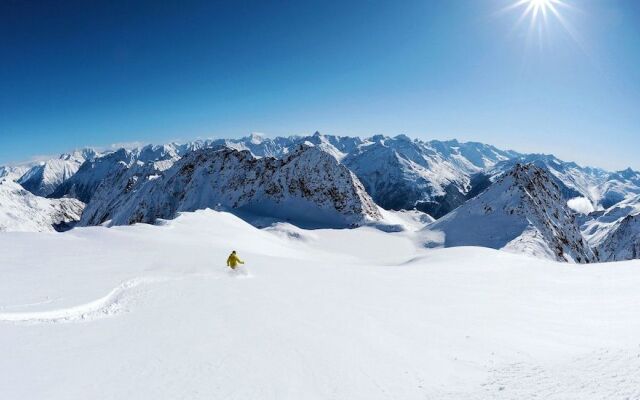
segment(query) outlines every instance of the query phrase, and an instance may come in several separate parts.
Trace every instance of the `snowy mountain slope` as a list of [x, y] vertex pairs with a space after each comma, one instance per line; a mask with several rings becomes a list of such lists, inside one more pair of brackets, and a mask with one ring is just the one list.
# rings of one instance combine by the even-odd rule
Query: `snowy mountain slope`
[[[268, 138], [255, 134], [245, 138], [196, 141], [183, 144], [171, 143], [159, 146], [152, 145], [102, 154], [77, 152], [34, 167], [20, 179], [21, 183], [32, 191], [44, 194], [57, 187], [49, 196], [54, 198], [73, 197], [88, 203], [85, 220], [86, 224], [98, 224], [110, 219], [113, 210], [119, 209], [150, 180], [156, 179], [182, 158], [200, 150], [216, 148], [220, 144], [247, 151], [259, 158], [274, 157], [281, 159], [288, 157], [300, 144], [306, 144], [324, 152], [340, 162], [355, 174], [373, 200], [386, 209], [401, 210], [420, 210], [436, 217], [441, 217], [480, 193], [520, 162], [525, 161], [547, 170], [570, 207], [585, 213], [623, 202], [640, 192], [640, 174], [630, 169], [611, 173], [595, 168], [581, 167], [574, 163], [564, 162], [551, 155], [522, 154], [512, 151], [504, 151], [489, 145], [473, 142], [413, 140], [403, 134], [393, 137], [378, 135], [369, 138], [347, 137], [321, 134], [316, 131], [315, 135]], [[18, 170], [3, 168], [0, 174], [16, 176]], [[280, 213], [279, 207], [272, 206], [269, 211], [261, 209], [261, 214]], [[602, 224], [591, 218], [593, 226], [613, 227], [610, 221]], [[88, 159], [74, 175], [73, 170], [81, 159]], [[611, 230], [592, 228], [600, 231], [598, 237], [603, 237]], [[90, 201], [97, 192], [101, 198], [95, 202]], [[585, 233], [593, 245], [597, 244], [590, 239], [593, 234]], [[291, 206], [287, 214], [296, 208]], [[590, 218], [580, 218], [588, 222]]]
[[16, 182], [6, 178], [0, 178], [0, 232], [13, 231], [36, 232], [44, 232], [64, 229], [78, 221], [85, 205], [76, 199], [66, 199], [54, 200], [36, 196], [26, 190]]
[[640, 194], [640, 173], [629, 168], [628, 170], [614, 172], [609, 174], [606, 181], [599, 186], [600, 201], [601, 205], [606, 209], [630, 197]]
[[164, 145], [149, 145], [129, 150], [122, 148], [89, 160], [81, 165], [76, 174], [60, 185], [56, 189], [50, 196], [54, 198], [69, 197], [76, 198], [88, 204], [95, 192], [102, 183], [113, 176], [119, 176], [135, 165], [151, 164], [150, 170], [162, 171], [167, 169], [184, 154], [199, 146], [198, 142], [187, 145], [168, 144]]
[[136, 155], [132, 152], [125, 149], [121, 149], [82, 164], [77, 173], [57, 187], [50, 197], [55, 198], [70, 197], [78, 199], [84, 203], [88, 203], [99, 185], [107, 178], [111, 175], [127, 169], [136, 161]]
[[0, 179], [5, 178], [10, 181], [14, 181], [18, 179], [28, 171], [32, 166], [25, 165], [9, 166], [0, 166]]
[[581, 218], [581, 228], [583, 235], [593, 247], [597, 247], [614, 228], [625, 218], [630, 215], [640, 214], [640, 194], [620, 202], [606, 210], [597, 211]]
[[[304, 224], [344, 227], [382, 219], [378, 209], [355, 176], [330, 155], [315, 147], [303, 145], [281, 159], [267, 158], [256, 159], [247, 151], [240, 151], [227, 148], [207, 148], [189, 153], [155, 179], [147, 179], [153, 172], [144, 174], [135, 181], [141, 184], [124, 184], [121, 178], [118, 187], [123, 196], [112, 197], [104, 192], [110, 192], [113, 185], [103, 185], [89, 205], [81, 221], [81, 225], [96, 225], [109, 221], [115, 225], [130, 224], [140, 222], [153, 222], [158, 218], [171, 219], [179, 212], [208, 208], [224, 207], [257, 215], [288, 219]], [[124, 173], [120, 173], [130, 182], [131, 177]], [[121, 191], [128, 186], [133, 190]]]
[[599, 168], [583, 167], [571, 162], [562, 161], [552, 155], [538, 154], [524, 154], [509, 150], [502, 150], [490, 145], [474, 142], [413, 140], [404, 135], [393, 137], [378, 135], [366, 138], [324, 135], [317, 132], [311, 136], [299, 136], [268, 138], [257, 135], [236, 139], [205, 142], [199, 146], [224, 145], [241, 150], [249, 150], [256, 156], [282, 157], [298, 144], [308, 142], [320, 147], [340, 160], [356, 173], [376, 202], [387, 209], [420, 209], [438, 217], [443, 215], [482, 191], [493, 181], [519, 163], [523, 164], [532, 163], [551, 172], [566, 199], [581, 197], [588, 199], [596, 209], [605, 209], [624, 199], [628, 194], [640, 194], [640, 173], [632, 170], [609, 172]]
[[46, 197], [53, 193], [58, 186], [73, 176], [84, 162], [93, 160], [101, 155], [92, 149], [82, 149], [66, 154], [62, 154], [57, 158], [44, 161], [34, 166], [24, 173], [17, 181], [26, 189], [32, 193], [39, 196]]
[[290, 149], [303, 142], [297, 137], [283, 137], [267, 138], [254, 132], [251, 136], [235, 139], [218, 139], [205, 142], [201, 148], [212, 147], [218, 147], [222, 146], [234, 149], [239, 151], [246, 150], [250, 152], [253, 156], [258, 158], [265, 157], [272, 157], [279, 158], [289, 153]]
[[100, 225], [107, 221], [110, 215], [110, 211], [117, 210], [124, 206], [130, 199], [131, 194], [138, 190], [149, 180], [158, 179], [163, 172], [172, 166], [167, 166], [161, 162], [149, 162], [135, 161], [130, 167], [114, 169], [99, 185], [96, 189], [89, 203], [85, 208], [81, 220], [81, 225]]
[[375, 136], [344, 158], [343, 163], [354, 172], [363, 183], [368, 192], [378, 204], [387, 209], [411, 209], [416, 208], [429, 214], [438, 217], [465, 201], [465, 194], [469, 188], [469, 176], [436, 152], [430, 150], [420, 142], [411, 140], [405, 136], [389, 137]]
[[[630, 169], [611, 173], [598, 168], [582, 167], [572, 162], [565, 162], [551, 155], [535, 154], [524, 154], [509, 150], [502, 150], [490, 145], [474, 142], [444, 141], [411, 139], [404, 134], [393, 137], [378, 135], [368, 138], [328, 135], [317, 132], [310, 136], [298, 136], [270, 138], [255, 134], [243, 138], [200, 141], [181, 146], [175, 145], [179, 155], [184, 155], [190, 150], [222, 145], [240, 150], [248, 150], [256, 157], [282, 157], [298, 145], [305, 143], [313, 144], [342, 161], [354, 172], [368, 189], [380, 184], [380, 180], [390, 187], [388, 191], [383, 190], [377, 191], [374, 200], [387, 209], [410, 209], [419, 208], [438, 217], [445, 214], [486, 188], [489, 180], [483, 182], [482, 175], [488, 175], [493, 182], [499, 175], [510, 170], [517, 163], [532, 163], [551, 172], [567, 200], [577, 197], [585, 197], [597, 208], [608, 208], [629, 194], [640, 194], [640, 174]], [[370, 177], [371, 165], [379, 155], [379, 149], [374, 145], [380, 142], [397, 153], [402, 160], [398, 167], [392, 157], [387, 157], [389, 165], [380, 165], [379, 171], [385, 168], [399, 168], [400, 172], [390, 176]], [[399, 175], [407, 176], [408, 183], [415, 179], [416, 185], [395, 186], [392, 190], [393, 183], [387, 181]], [[423, 167], [427, 172], [422, 171], [415, 165]]]
[[[172, 143], [169, 144], [161, 145], [148, 145], [138, 149], [134, 149], [133, 151], [136, 161], [144, 163], [166, 161], [176, 162], [182, 155], [186, 153], [185, 148], [176, 145]], [[192, 148], [197, 146], [187, 146], [186, 149]]]
[[464, 246], [480, 246], [517, 252], [556, 260], [582, 263], [596, 261], [595, 256], [583, 238], [573, 216], [562, 196], [560, 189], [547, 171], [530, 164], [525, 165], [517, 164], [514, 168], [502, 177], [485, 191], [449, 214], [424, 229], [428, 246], [444, 245], [445, 247]]
[[[90, 227], [55, 235], [4, 233], [0, 242], [0, 343], [1, 398], [10, 399], [178, 399], [358, 399], [554, 400], [637, 399], [640, 378], [639, 339], [640, 261], [576, 266], [535, 259], [482, 248], [418, 249], [406, 233], [390, 234], [365, 227], [351, 230], [299, 230], [306, 240], [258, 229], [228, 213], [200, 211], [183, 215], [160, 226], [139, 225], [113, 228]], [[232, 248], [246, 261], [247, 275], [229, 275], [223, 264]]]
[[640, 226], [639, 222], [640, 208], [640, 195], [629, 197], [606, 210], [595, 212], [582, 218], [581, 228], [583, 235], [598, 254], [602, 261], [616, 261], [640, 258]]
[[221, 139], [203, 143], [201, 147], [221, 145], [240, 150], [248, 150], [256, 157], [272, 157], [281, 158], [297, 146], [304, 143], [312, 144], [330, 154], [350, 168], [363, 183], [376, 202], [387, 209], [413, 209], [417, 207], [436, 216], [443, 215], [466, 200], [471, 176], [500, 162], [519, 155], [512, 151], [503, 151], [489, 145], [474, 142], [462, 143], [455, 140], [447, 141], [428, 141], [413, 140], [404, 135], [399, 135], [393, 138], [380, 135], [367, 138], [327, 135], [317, 132], [313, 135], [269, 138], [256, 135], [238, 139]]
[[476, 142], [460, 142], [454, 139], [447, 141], [442, 141], [434, 140], [423, 142], [426, 147], [432, 149], [469, 175], [491, 168], [500, 162], [516, 158], [522, 156], [522, 154], [511, 150], [502, 150], [490, 145]]
[[613, 228], [596, 248], [599, 256], [603, 261], [616, 261], [636, 259], [640, 259], [640, 213], [636, 213], [625, 217], [619, 222]]
[[596, 207], [600, 197], [597, 189], [599, 185], [605, 182], [607, 175], [606, 171], [599, 169], [582, 167], [572, 162], [565, 162], [552, 155], [540, 154], [527, 154], [497, 164], [486, 173], [495, 181], [500, 175], [510, 170], [517, 164], [531, 164], [549, 171], [562, 192], [563, 197], [567, 200], [578, 197], [587, 197]]
[[573, 162], [565, 162], [552, 155], [538, 154], [519, 155], [520, 156], [499, 163], [485, 172], [493, 181], [500, 175], [509, 170], [517, 163], [530, 163], [548, 170], [553, 176], [560, 187], [563, 195], [567, 200], [584, 197], [590, 201], [594, 209], [606, 209], [625, 199], [628, 195], [640, 194], [640, 174], [630, 169], [624, 171], [610, 172], [597, 168], [580, 166]]

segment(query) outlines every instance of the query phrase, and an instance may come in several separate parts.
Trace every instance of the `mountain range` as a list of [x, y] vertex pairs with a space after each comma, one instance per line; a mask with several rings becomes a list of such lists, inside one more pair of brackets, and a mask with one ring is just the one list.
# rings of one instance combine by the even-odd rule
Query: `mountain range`
[[[392, 137], [377, 135], [367, 138], [316, 134], [312, 135], [268, 138], [258, 135], [235, 139], [200, 140], [183, 144], [173, 143], [102, 152], [84, 149], [31, 165], [0, 167], [0, 176], [5, 180], [0, 216], [12, 215], [14, 221], [31, 219], [17, 218], [15, 214], [32, 215], [28, 205], [33, 204], [37, 214], [54, 216], [37, 219], [24, 230], [50, 230], [78, 222], [80, 226], [101, 225], [120, 225], [174, 218], [179, 213], [205, 208], [226, 209], [253, 221], [286, 220], [308, 228], [327, 227], [339, 228], [372, 225], [393, 231], [389, 216], [395, 210], [414, 210], [428, 214], [438, 220], [420, 230], [427, 247], [473, 245], [504, 249], [561, 261], [580, 262], [639, 258], [640, 173], [632, 170], [608, 171], [563, 161], [551, 155], [521, 153], [475, 142], [414, 140], [404, 135]], [[19, 223], [0, 225], [0, 230], [16, 230]], [[8, 207], [8, 198], [23, 211]]]

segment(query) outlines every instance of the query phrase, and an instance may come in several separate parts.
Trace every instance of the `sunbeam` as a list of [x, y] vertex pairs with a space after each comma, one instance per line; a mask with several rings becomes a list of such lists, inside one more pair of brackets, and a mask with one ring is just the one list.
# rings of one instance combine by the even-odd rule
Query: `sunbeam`
[[515, 28], [527, 22], [528, 28], [528, 33], [529, 39], [537, 34], [540, 41], [543, 31], [550, 27], [550, 24], [555, 22], [559, 24], [575, 42], [582, 47], [581, 41], [575, 31], [567, 19], [562, 13], [566, 11], [575, 10], [575, 7], [568, 2], [571, 0], [516, 0], [500, 11], [502, 12], [509, 12], [515, 10], [522, 10], [515, 24]]

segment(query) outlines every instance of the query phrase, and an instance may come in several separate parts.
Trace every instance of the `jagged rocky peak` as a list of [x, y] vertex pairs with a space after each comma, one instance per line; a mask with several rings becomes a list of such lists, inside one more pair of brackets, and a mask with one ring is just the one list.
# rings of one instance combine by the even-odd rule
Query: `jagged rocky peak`
[[109, 221], [115, 225], [154, 221], [159, 218], [168, 219], [173, 218], [180, 212], [209, 208], [222, 208], [248, 214], [288, 220], [302, 225], [346, 227], [382, 219], [381, 214], [355, 175], [329, 154], [314, 146], [300, 145], [281, 159], [267, 157], [255, 158], [249, 151], [232, 149], [227, 147], [207, 148], [191, 152], [157, 177], [144, 177], [144, 183], [114, 200], [103, 202], [105, 197], [96, 195], [82, 219], [82, 225], [94, 225]]
[[573, 214], [566, 204], [559, 187], [548, 171], [531, 164], [517, 164], [482, 193], [427, 228], [427, 246], [444, 246], [448, 247], [473, 245], [508, 250], [561, 261], [584, 263], [596, 261], [596, 257], [581, 234]]

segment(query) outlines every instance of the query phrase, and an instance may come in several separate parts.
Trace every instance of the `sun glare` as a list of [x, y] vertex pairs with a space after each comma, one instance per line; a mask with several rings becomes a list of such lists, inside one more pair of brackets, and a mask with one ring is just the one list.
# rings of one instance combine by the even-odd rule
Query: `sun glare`
[[546, 23], [547, 19], [550, 14], [559, 20], [562, 20], [562, 16], [559, 8], [568, 6], [561, 0], [517, 0], [512, 6], [512, 8], [521, 8], [524, 10], [520, 20], [523, 20], [529, 17], [532, 26], [537, 24], [541, 20]]
[[571, 0], [513, 0], [503, 11], [519, 10], [521, 12], [516, 24], [518, 26], [528, 21], [530, 35], [536, 32], [540, 34], [552, 23], [559, 23], [564, 30], [576, 41], [578, 39], [574, 31], [569, 23], [563, 15], [564, 12], [575, 8], [570, 3]]

